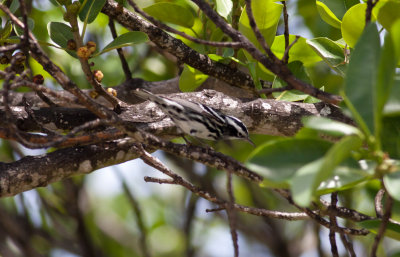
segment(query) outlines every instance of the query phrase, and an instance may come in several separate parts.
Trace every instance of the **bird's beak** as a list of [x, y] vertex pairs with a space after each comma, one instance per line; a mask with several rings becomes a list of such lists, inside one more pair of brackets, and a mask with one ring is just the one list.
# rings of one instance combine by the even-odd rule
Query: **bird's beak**
[[253, 147], [256, 147], [255, 143], [253, 141], [252, 142], [250, 138], [246, 138], [245, 140], [250, 143]]

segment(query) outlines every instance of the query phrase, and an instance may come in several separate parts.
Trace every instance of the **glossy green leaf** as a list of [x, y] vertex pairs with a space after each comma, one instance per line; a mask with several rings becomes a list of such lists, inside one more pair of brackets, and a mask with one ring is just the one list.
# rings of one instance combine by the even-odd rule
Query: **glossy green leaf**
[[263, 186], [281, 187], [287, 185], [290, 178], [294, 175], [297, 170], [305, 165], [322, 157], [332, 144], [323, 140], [306, 138], [290, 138], [286, 139], [282, 139], [269, 142], [256, 148], [250, 156], [246, 164], [247, 167], [263, 176], [264, 177]]
[[188, 9], [183, 6], [177, 4], [166, 2], [160, 2], [149, 6], [143, 9], [147, 13], [157, 19], [163, 22], [176, 24], [184, 27], [189, 28], [193, 27], [194, 23], [194, 16], [192, 12]]
[[[24, 30], [18, 26], [14, 26], [14, 30], [17, 36], [20, 37], [24, 34]], [[29, 30], [31, 30], [32, 31], [34, 27], [34, 22], [35, 24], [34, 20], [28, 17], [27, 23], [28, 21], [28, 26]], [[21, 20], [22, 20], [22, 17], [18, 18]]]
[[374, 170], [370, 170], [370, 172], [361, 169], [357, 161], [349, 159], [337, 167], [336, 167], [332, 176], [321, 183], [317, 189], [316, 192], [317, 195], [321, 195], [331, 193], [337, 191], [341, 191], [349, 189], [361, 183], [366, 182], [374, 178]]
[[[272, 95], [278, 100], [289, 101], [293, 102], [294, 101], [301, 101], [306, 99], [309, 95], [297, 90], [289, 90], [291, 91], [278, 92], [274, 92]], [[309, 77], [305, 70], [305, 69], [302, 63], [298, 61], [288, 63], [288, 67], [297, 78], [301, 80], [310, 84], [312, 84], [312, 82]], [[272, 88], [279, 88], [283, 87], [287, 85], [288, 84], [281, 79], [277, 77], [276, 76], [273, 82]]]
[[1, 29], [0, 34], [0, 40], [3, 40], [8, 38], [12, 31], [13, 27], [12, 23], [11, 21], [7, 21], [4, 27], [4, 28]]
[[67, 44], [68, 40], [73, 39], [73, 34], [70, 27], [67, 25], [63, 23], [57, 22], [50, 22], [47, 27], [49, 35], [53, 42], [54, 42], [63, 48], [67, 48]]
[[341, 27], [341, 22], [329, 8], [323, 3], [319, 1], [316, 1], [317, 9], [322, 19], [327, 23], [336, 28], [340, 29]]
[[389, 30], [394, 22], [395, 22], [400, 19], [400, 2], [398, 1], [391, 0], [387, 1], [384, 1], [382, 6], [379, 9], [379, 11], [377, 17], [378, 22], [386, 29]]
[[[276, 34], [277, 27], [279, 22], [283, 7], [282, 4], [275, 3], [271, 0], [253, 0], [251, 3], [252, 7], [253, 15], [257, 25], [266, 42], [268, 46], [271, 46], [274, 41]], [[261, 50], [261, 47], [256, 38], [252, 29], [249, 24], [249, 20], [245, 9], [243, 9], [242, 13], [239, 20], [239, 31], [245, 36], [254, 44]]]
[[[397, 61], [392, 38], [389, 32], [385, 37], [385, 41], [383, 46], [381, 55], [380, 60], [378, 66], [378, 74], [377, 81], [375, 85], [374, 95], [375, 99], [374, 100], [375, 104], [374, 115], [375, 136], [379, 143], [380, 141], [381, 137], [382, 120], [383, 110], [386, 103], [388, 99], [394, 80], [395, 73]], [[385, 135], [382, 136], [385, 137]]]
[[339, 44], [326, 37], [322, 38], [316, 38], [307, 40], [306, 42], [332, 69], [336, 71], [343, 76], [344, 76], [347, 66], [345, 62], [344, 50]]
[[391, 196], [398, 201], [400, 201], [400, 167], [398, 162], [397, 165], [394, 167], [397, 167], [397, 171], [392, 172], [394, 173], [386, 174], [383, 178], [383, 179], [385, 186], [386, 189]]
[[[79, 15], [79, 19], [84, 22], [85, 21], [89, 24], [93, 22], [96, 18], [100, 12], [106, 2], [106, 0], [86, 0], [86, 4], [82, 7], [81, 8]], [[83, 2], [82, 0], [80, 1]]]
[[[383, 118], [383, 126], [381, 134], [381, 140], [382, 148], [392, 158], [400, 159], [400, 104], [399, 102], [397, 115], [393, 115], [391, 112], [391, 116], [387, 116]], [[400, 94], [400, 89], [399, 92]]]
[[[385, 236], [389, 237], [396, 240], [400, 241], [400, 225], [394, 223], [388, 222], [386, 228], [385, 232]], [[371, 231], [372, 233], [377, 234], [378, 231], [381, 224], [381, 221], [379, 220], [369, 220], [361, 222], [360, 222], [357, 224]]]
[[232, 0], [217, 0], [215, 1], [216, 5], [216, 10], [218, 13], [220, 15], [226, 19], [228, 19], [228, 17], [230, 14], [231, 13], [233, 4], [232, 5]]
[[184, 68], [179, 80], [179, 86], [182, 92], [191, 92], [197, 89], [208, 77], [208, 75], [204, 74], [198, 70], [186, 64], [185, 63]]
[[144, 33], [139, 31], [132, 31], [121, 35], [116, 38], [110, 43], [106, 46], [104, 48], [99, 54], [101, 54], [115, 49], [124, 47], [129, 46], [135, 44], [139, 44], [144, 43], [149, 41], [147, 34]]
[[[320, 56], [308, 45], [305, 38], [300, 37], [294, 45], [290, 48], [289, 53], [289, 62], [297, 61], [301, 61], [304, 65], [308, 65], [313, 64], [322, 60]], [[273, 45], [271, 47], [272, 52], [277, 55], [277, 57], [281, 59], [283, 57], [285, 50], [285, 39], [283, 35], [280, 35], [275, 38]], [[289, 45], [295, 40], [296, 36], [291, 34], [289, 37]]]
[[362, 135], [361, 131], [357, 128], [353, 126], [337, 121], [322, 117], [313, 116], [303, 117], [302, 121], [304, 125], [304, 127], [313, 129], [326, 134], [334, 136], [338, 136], [357, 135], [361, 136]]
[[350, 103], [346, 102], [346, 103], [351, 110], [355, 120], [363, 131], [368, 135], [374, 131], [374, 108], [375, 104], [374, 97], [375, 85], [377, 78], [377, 72], [380, 55], [380, 41], [378, 32], [375, 24], [371, 23], [366, 28], [355, 48], [351, 56], [345, 80], [344, 92]]
[[342, 20], [342, 27], [341, 25], [342, 36], [345, 41], [350, 47], [354, 47], [356, 44], [364, 29], [365, 25], [365, 16], [367, 4], [363, 3], [355, 5], [346, 12]]
[[390, 31], [391, 35], [391, 36], [394, 43], [395, 44], [393, 44], [397, 61], [397, 65], [400, 66], [400, 20], [398, 20], [392, 24]]
[[9, 10], [13, 13], [14, 13], [19, 9], [20, 5], [19, 0], [12, 0], [11, 4], [9, 8]]
[[306, 164], [298, 170], [291, 181], [291, 188], [294, 200], [301, 206], [308, 206], [312, 199], [313, 194], [321, 183], [323, 181], [331, 177], [335, 168], [342, 162], [349, 157], [352, 151], [361, 147], [362, 141], [359, 136], [351, 135], [343, 138], [332, 146], [323, 157]]
[[389, 99], [388, 100], [384, 107], [383, 114], [387, 116], [392, 116], [392, 117], [400, 115], [400, 80], [398, 79], [394, 81], [394, 85], [392, 86], [391, 91], [389, 95]]

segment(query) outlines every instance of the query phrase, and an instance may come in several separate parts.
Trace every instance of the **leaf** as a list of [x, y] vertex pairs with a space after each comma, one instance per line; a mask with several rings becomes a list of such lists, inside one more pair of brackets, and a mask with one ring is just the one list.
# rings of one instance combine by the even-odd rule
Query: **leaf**
[[325, 22], [334, 27], [340, 29], [341, 27], [341, 22], [329, 8], [323, 3], [319, 1], [316, 1], [317, 9], [321, 17]]
[[53, 42], [54, 42], [63, 48], [67, 48], [67, 44], [68, 40], [73, 39], [73, 34], [70, 27], [67, 25], [63, 23], [57, 22], [50, 22], [47, 27], [49, 35]]
[[157, 19], [163, 22], [176, 24], [187, 28], [192, 28], [194, 24], [194, 17], [191, 11], [185, 7], [177, 4], [166, 2], [160, 2], [149, 6], [142, 9], [147, 13]]
[[364, 29], [365, 25], [365, 16], [367, 4], [363, 3], [355, 5], [348, 10], [343, 17], [342, 22], [341, 30], [342, 32], [342, 36], [346, 43], [351, 47], [355, 46]]
[[96, 56], [101, 54], [115, 49], [124, 47], [136, 44], [144, 43], [149, 41], [147, 34], [144, 33], [139, 31], [133, 31], [122, 34], [113, 40], [113, 41], [103, 48], [103, 50], [98, 54]]
[[378, 66], [377, 80], [375, 84], [374, 93], [374, 119], [375, 137], [379, 143], [376, 144], [380, 145], [380, 139], [387, 136], [385, 135], [381, 135], [382, 123], [383, 110], [385, 105], [387, 101], [392, 87], [394, 82], [394, 78], [395, 74], [397, 61], [392, 38], [390, 32], [386, 34], [384, 43], [381, 55]]
[[340, 136], [355, 135], [362, 136], [362, 135], [361, 131], [357, 128], [353, 126], [337, 121], [332, 120], [324, 117], [309, 116], [303, 118], [302, 121], [304, 125], [304, 127], [313, 129], [327, 134], [330, 135], [339, 137]]
[[[300, 61], [305, 65], [309, 65], [313, 64], [322, 60], [320, 56], [308, 45], [305, 38], [300, 37], [294, 45], [290, 48], [289, 53], [289, 62]], [[273, 44], [271, 47], [272, 52], [280, 59], [283, 57], [285, 50], [285, 40], [284, 35], [276, 36]], [[294, 35], [289, 35], [289, 42], [290, 44], [295, 40], [296, 36]]]
[[367, 27], [362, 35], [353, 52], [350, 59], [344, 85], [344, 91], [350, 102], [349, 104], [345, 99], [346, 104], [350, 109], [355, 120], [367, 136], [374, 131], [374, 110], [375, 106], [374, 95], [380, 52], [380, 41], [378, 32], [375, 24], [371, 23]]
[[344, 77], [347, 68], [347, 64], [345, 62], [344, 51], [342, 47], [337, 43], [328, 38], [324, 37], [319, 37], [321, 38], [316, 38], [307, 40], [306, 42], [331, 68], [339, 73]]
[[385, 186], [386, 189], [390, 195], [392, 197], [398, 201], [400, 201], [400, 167], [397, 162], [396, 168], [397, 166], [397, 171], [394, 172], [389, 174], [384, 175], [383, 179]]
[[297, 170], [305, 165], [322, 157], [332, 144], [323, 140], [306, 138], [290, 138], [288, 139], [282, 139], [271, 141], [256, 148], [250, 156], [246, 164], [248, 168], [264, 176], [263, 186], [280, 187], [284, 187]]
[[[389, 237], [397, 240], [400, 241], [400, 225], [394, 223], [388, 222], [387, 225], [385, 232], [385, 236], [387, 236]], [[364, 221], [357, 223], [361, 226], [371, 231], [372, 233], [377, 234], [381, 224], [381, 221], [379, 220], [366, 220], [368, 221]]]
[[12, 31], [13, 27], [12, 23], [11, 21], [7, 21], [4, 27], [0, 32], [0, 40], [3, 40], [8, 38]]
[[[93, 22], [96, 18], [100, 12], [106, 2], [106, 0], [87, 0], [86, 3], [81, 9], [79, 13], [79, 18], [82, 22], [86, 22], [85, 21], [89, 24]], [[83, 0], [80, 1], [83, 2]]]
[[[283, 5], [275, 3], [271, 0], [252, 0], [251, 3], [254, 18], [258, 27], [266, 42], [268, 46], [271, 46], [274, 41], [276, 34], [277, 27], [279, 22], [283, 7]], [[257, 40], [251, 27], [250, 26], [248, 17], [245, 9], [243, 9], [242, 13], [239, 20], [239, 31], [251, 41], [257, 48], [261, 49], [261, 47]], [[251, 59], [246, 51], [246, 58]]]
[[230, 14], [231, 13], [233, 4], [232, 5], [232, 0], [217, 0], [215, 1], [216, 5], [216, 10], [218, 13], [220, 15], [226, 19], [228, 19], [228, 17]]
[[10, 8], [9, 6], [9, 10], [12, 12], [10, 13], [14, 13], [19, 9], [20, 5], [19, 1], [17, 0], [13, 0], [11, 3]]
[[351, 135], [343, 138], [332, 146], [323, 157], [306, 164], [298, 170], [291, 181], [293, 198], [300, 206], [308, 206], [312, 199], [312, 197], [321, 182], [331, 177], [335, 168], [342, 162], [350, 156], [352, 151], [362, 147], [362, 141], [359, 136]]
[[186, 64], [185, 63], [184, 68], [179, 80], [179, 86], [182, 92], [191, 92], [197, 89], [208, 77], [208, 75], [204, 74], [198, 70]]
[[[292, 101], [290, 102], [305, 100], [309, 95], [297, 90], [291, 90], [289, 91], [279, 92], [275, 92], [272, 94], [276, 99], [284, 101]], [[306, 72], [302, 63], [298, 61], [294, 62], [288, 63], [288, 67], [297, 78], [305, 82], [312, 84], [312, 82]], [[273, 82], [272, 88], [279, 88], [283, 87], [287, 85], [288, 84], [281, 79], [277, 77], [276, 76]]]
[[394, 1], [391, 0], [383, 2], [383, 4], [379, 9], [379, 11], [377, 17], [378, 22], [387, 30], [391, 30], [390, 29], [393, 23], [400, 19], [400, 2], [398, 1]]
[[[24, 34], [24, 30], [18, 26], [14, 26], [14, 30], [17, 36], [20, 37]], [[27, 21], [29, 30], [31, 30], [32, 31], [34, 27], [34, 22], [35, 24], [34, 20], [28, 17], [28, 20]], [[22, 20], [22, 17], [19, 17], [20, 20]]]

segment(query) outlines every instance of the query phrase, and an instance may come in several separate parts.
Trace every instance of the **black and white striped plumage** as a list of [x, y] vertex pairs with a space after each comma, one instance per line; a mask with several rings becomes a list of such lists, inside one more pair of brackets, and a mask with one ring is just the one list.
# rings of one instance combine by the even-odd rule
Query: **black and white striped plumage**
[[187, 134], [198, 138], [212, 140], [243, 139], [254, 145], [249, 136], [246, 126], [238, 119], [236, 117], [224, 115], [218, 112], [212, 108], [202, 104], [196, 103], [181, 99], [172, 99], [155, 95], [152, 93], [142, 89], [137, 89], [135, 92], [136, 95], [145, 100], [151, 101], [157, 104], [160, 109], [168, 115], [180, 130]]

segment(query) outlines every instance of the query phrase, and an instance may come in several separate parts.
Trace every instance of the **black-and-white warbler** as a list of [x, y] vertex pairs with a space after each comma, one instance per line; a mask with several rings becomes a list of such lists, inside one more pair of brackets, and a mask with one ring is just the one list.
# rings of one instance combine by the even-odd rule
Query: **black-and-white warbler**
[[217, 111], [212, 108], [202, 104], [196, 103], [181, 99], [174, 99], [158, 96], [152, 93], [142, 89], [136, 89], [135, 94], [141, 98], [156, 103], [160, 109], [168, 115], [179, 129], [184, 133], [198, 138], [212, 140], [219, 140], [242, 139], [247, 141], [254, 145], [254, 143], [250, 140], [247, 128], [240, 120], [235, 117], [225, 115]]

